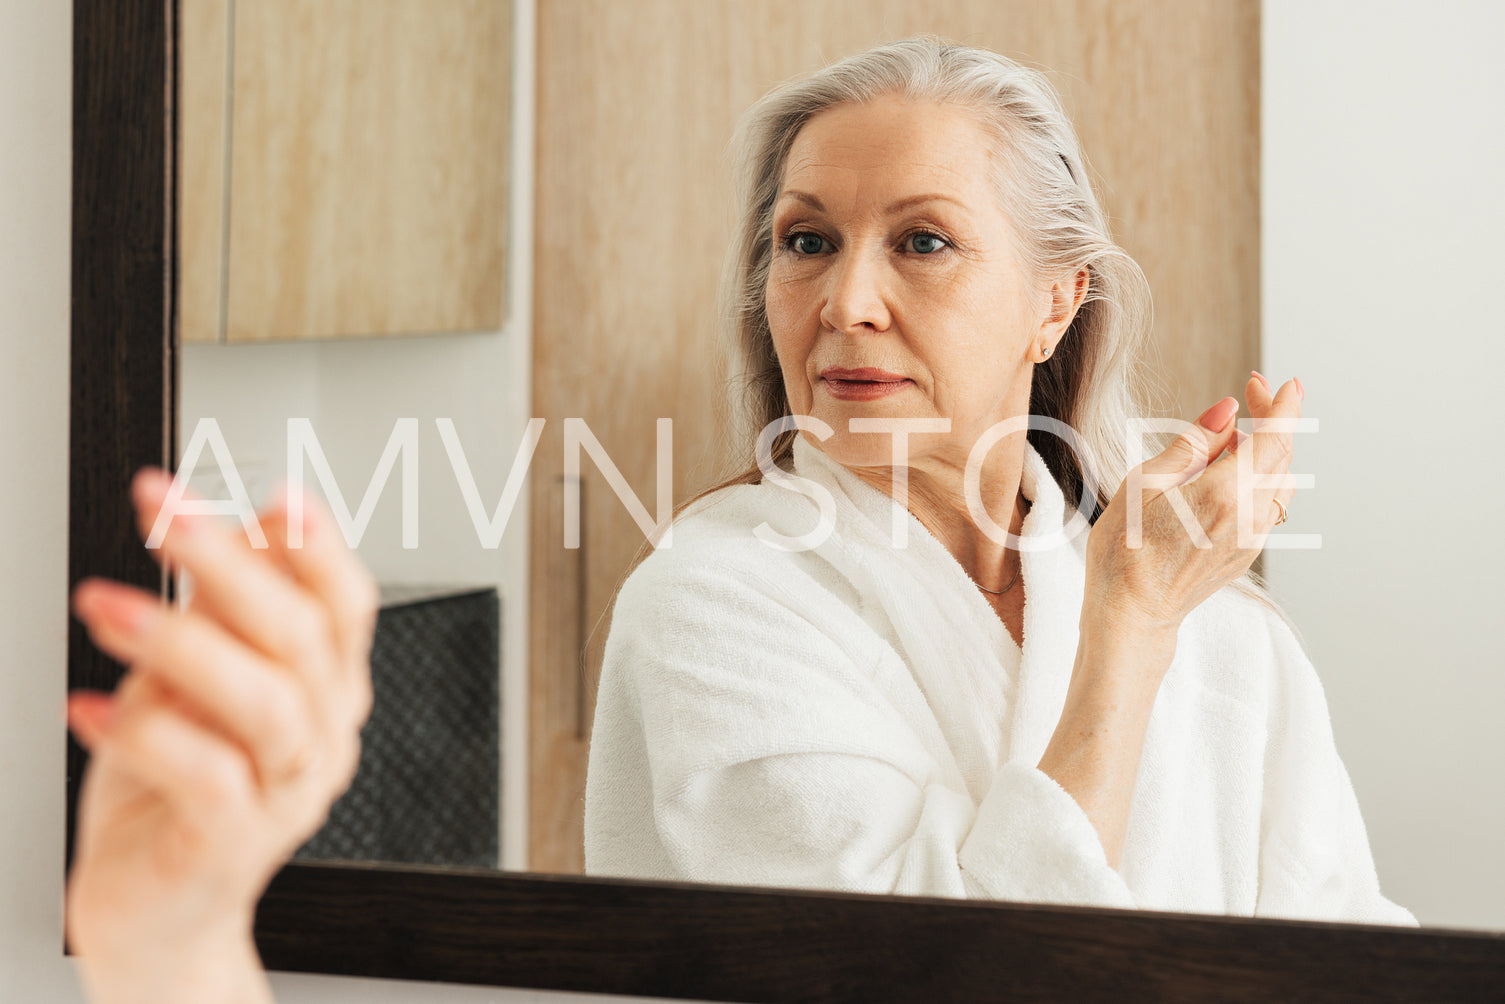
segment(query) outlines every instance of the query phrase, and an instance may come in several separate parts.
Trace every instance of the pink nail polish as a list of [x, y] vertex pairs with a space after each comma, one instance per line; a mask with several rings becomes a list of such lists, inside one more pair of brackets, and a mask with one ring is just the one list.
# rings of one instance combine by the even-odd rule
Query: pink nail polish
[[107, 736], [112, 730], [118, 716], [115, 701], [112, 695], [89, 691], [78, 691], [69, 695], [66, 708], [69, 727], [78, 733], [85, 733], [81, 737], [86, 739], [101, 736]]
[[172, 478], [167, 472], [155, 467], [143, 467], [133, 477], [130, 490], [133, 500], [138, 507], [149, 505], [155, 502], [158, 496], [166, 493], [171, 486]]
[[1304, 400], [1305, 395], [1303, 386], [1299, 378], [1293, 376], [1293, 379], [1301, 399]]
[[1212, 432], [1220, 432], [1227, 427], [1228, 423], [1237, 412], [1238, 404], [1237, 400], [1232, 398], [1224, 398], [1209, 408], [1199, 417], [1198, 422], [1202, 427]]
[[134, 635], [142, 634], [154, 626], [163, 614], [160, 604], [136, 593], [127, 587], [108, 581], [101, 582], [90, 590], [93, 594], [88, 600], [85, 616], [108, 622], [116, 628]]
[[1251, 374], [1259, 380], [1267, 392], [1273, 393], [1273, 390], [1267, 378], [1257, 370], [1251, 370]]

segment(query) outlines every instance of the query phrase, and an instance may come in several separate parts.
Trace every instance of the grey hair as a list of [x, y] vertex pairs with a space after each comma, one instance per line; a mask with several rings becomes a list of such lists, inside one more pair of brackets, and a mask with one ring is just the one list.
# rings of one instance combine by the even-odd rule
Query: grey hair
[[[1083, 507], [1094, 521], [1129, 471], [1123, 435], [1128, 417], [1138, 413], [1141, 379], [1134, 366], [1149, 326], [1150, 290], [1140, 267], [1112, 239], [1077, 138], [1054, 89], [1042, 74], [996, 53], [921, 36], [872, 48], [774, 89], [744, 114], [734, 137], [737, 220], [720, 288], [720, 333], [742, 401], [734, 434], [745, 449], [757, 432], [790, 411], [765, 309], [765, 292], [773, 249], [772, 216], [789, 153], [799, 131], [816, 114], [840, 104], [869, 102], [886, 95], [971, 108], [998, 139], [994, 185], [1020, 239], [1021, 264], [1032, 281], [1089, 273], [1087, 296], [1050, 359], [1034, 368], [1029, 413], [1052, 418], [1078, 433], [1076, 448], [1041, 428], [1028, 434], [1069, 501], [1091, 492]], [[774, 462], [788, 461], [794, 434], [786, 432], [774, 445]], [[757, 481], [756, 465], [725, 483]]]

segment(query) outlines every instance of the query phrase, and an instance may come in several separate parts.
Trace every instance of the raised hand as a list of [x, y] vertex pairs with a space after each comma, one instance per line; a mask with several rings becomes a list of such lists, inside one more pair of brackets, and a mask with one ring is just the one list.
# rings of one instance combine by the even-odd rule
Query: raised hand
[[[1257, 373], [1246, 384], [1246, 396], [1255, 431], [1251, 438], [1236, 431], [1237, 400], [1228, 397], [1213, 405], [1168, 448], [1132, 472], [1094, 526], [1088, 542], [1088, 578], [1084, 617], [1095, 615], [1149, 629], [1173, 629], [1203, 600], [1247, 571], [1294, 492], [1288, 472], [1292, 455], [1292, 432], [1276, 419], [1298, 420], [1304, 393], [1298, 380], [1287, 381], [1276, 393]], [[1131, 508], [1137, 491], [1141, 517], [1136, 521]], [[1172, 491], [1183, 500], [1179, 511]]]
[[[306, 504], [303, 547], [288, 547], [286, 505], [276, 505], [261, 516], [269, 548], [253, 550], [238, 527], [233, 532], [205, 517], [176, 515], [157, 554], [167, 567], [190, 573], [195, 590], [186, 610], [167, 609], [154, 594], [98, 579], [84, 582], [74, 594], [74, 607], [96, 644], [130, 669], [113, 695], [78, 693], [69, 698], [69, 727], [93, 756], [81, 795], [78, 837], [67, 901], [68, 936], [91, 994], [98, 1001], [269, 1000], [249, 933], [255, 904], [276, 869], [321, 825], [333, 800], [349, 785], [359, 757], [359, 730], [370, 710], [369, 652], [377, 605], [375, 583], [347, 547], [327, 510]], [[144, 538], [166, 500], [171, 479], [161, 471], [144, 471], [134, 481], [133, 496]]]

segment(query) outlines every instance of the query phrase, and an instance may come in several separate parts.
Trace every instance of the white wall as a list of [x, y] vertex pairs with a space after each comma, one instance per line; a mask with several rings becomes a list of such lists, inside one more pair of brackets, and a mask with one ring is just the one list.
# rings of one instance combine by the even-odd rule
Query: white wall
[[62, 714], [65, 686], [70, 160], [70, 4], [0, 0], [0, 426], [6, 433], [0, 445], [0, 527], [0, 637], [6, 641], [0, 671], [0, 773], [4, 786], [4, 810], [0, 812], [0, 1000], [68, 1001], [80, 998], [61, 950], [61, 898], [64, 852], [64, 735]]
[[[71, 137], [71, 5], [61, 0], [0, 0], [0, 427], [10, 431], [0, 442], [4, 485], [0, 495], [0, 638], [5, 639], [5, 662], [0, 668], [0, 770], [4, 796], [0, 819], [0, 1001], [63, 1003], [82, 1000], [70, 963], [62, 954], [61, 913], [64, 829], [64, 729], [62, 713], [65, 688], [70, 151]], [[588, 1002], [606, 997], [309, 976], [275, 975], [274, 987], [283, 1004], [503, 1004]]]
[[1504, 6], [1490, 0], [1266, 0], [1264, 33], [1264, 373], [1275, 379], [1299, 374], [1308, 390], [1305, 414], [1319, 418], [1320, 432], [1298, 438], [1294, 470], [1316, 474], [1316, 488], [1297, 492], [1287, 530], [1323, 534], [1321, 550], [1272, 552], [1266, 569], [1304, 635], [1327, 690], [1337, 738], [1364, 810], [1383, 888], [1427, 924], [1505, 928], [1505, 748], [1499, 719], [1505, 704], [1505, 636], [1501, 635], [1499, 570], [1505, 562], [1498, 503], [1505, 491], [1496, 418], [1505, 344], [1499, 293], [1505, 268], [1505, 128]]

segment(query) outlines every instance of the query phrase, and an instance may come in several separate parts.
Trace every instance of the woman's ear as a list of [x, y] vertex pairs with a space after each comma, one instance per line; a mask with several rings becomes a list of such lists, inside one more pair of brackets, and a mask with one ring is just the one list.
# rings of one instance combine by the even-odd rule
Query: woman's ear
[[1090, 284], [1090, 274], [1086, 268], [1081, 268], [1074, 275], [1059, 277], [1048, 289], [1050, 301], [1046, 317], [1042, 322], [1040, 334], [1049, 338], [1052, 347], [1066, 331], [1086, 297]]

